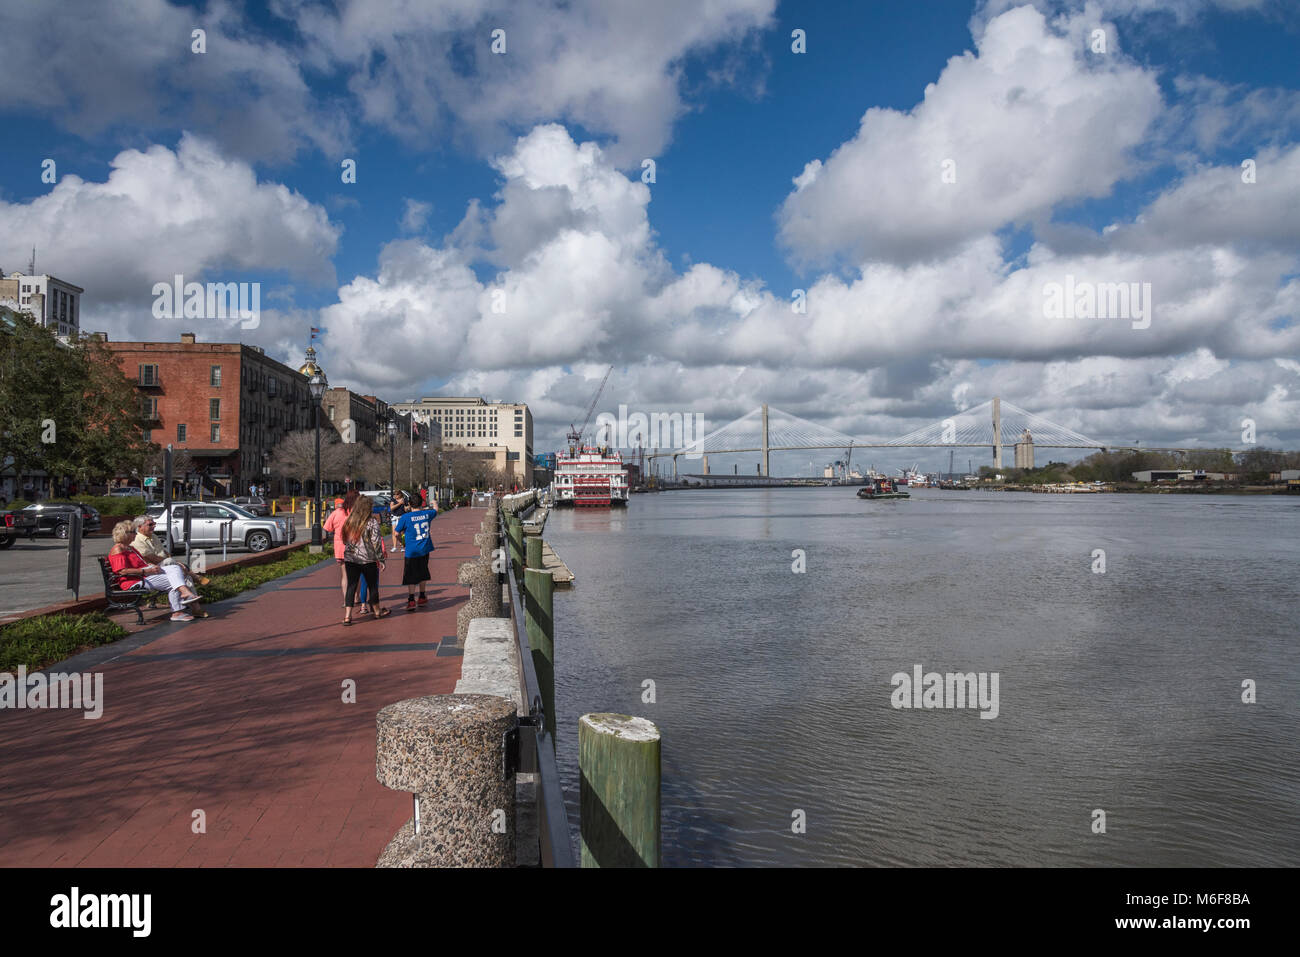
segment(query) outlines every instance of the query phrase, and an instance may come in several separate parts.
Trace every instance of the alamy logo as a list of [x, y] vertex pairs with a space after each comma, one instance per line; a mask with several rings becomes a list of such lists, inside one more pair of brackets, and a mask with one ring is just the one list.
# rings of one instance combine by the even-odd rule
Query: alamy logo
[[19, 665], [16, 674], [0, 672], [0, 709], [84, 709], [84, 719], [93, 720], [100, 718], [103, 712], [103, 673], [39, 673], [28, 675], [25, 665]]
[[1073, 274], [1067, 274], [1065, 283], [1049, 282], [1043, 286], [1043, 316], [1050, 319], [1131, 319], [1133, 329], [1146, 329], [1151, 325], [1152, 303], [1152, 283], [1108, 283], [1076, 282]]
[[68, 894], [56, 894], [51, 899], [50, 926], [56, 928], [130, 928], [136, 938], [147, 937], [151, 934], [151, 894], [82, 894], [77, 886], [73, 886]]
[[198, 319], [241, 319], [241, 329], [256, 329], [260, 324], [260, 282], [205, 283], [185, 282], [182, 274], [175, 274], [173, 283], [158, 282], [151, 288], [154, 299], [152, 315], [159, 319], [191, 318]]
[[698, 459], [704, 455], [702, 440], [705, 434], [705, 421], [703, 413], [690, 413], [634, 412], [629, 416], [626, 404], [620, 404], [617, 416], [603, 411], [596, 418], [596, 440], [598, 445], [611, 445], [616, 448], [624, 449], [636, 447], [668, 449], [691, 448], [680, 454], [689, 459]]
[[891, 679], [894, 689], [891, 695], [891, 706], [896, 709], [951, 709], [980, 708], [980, 719], [995, 719], [999, 713], [999, 673], [923, 673], [922, 665], [916, 664], [911, 675], [901, 672], [893, 675]]

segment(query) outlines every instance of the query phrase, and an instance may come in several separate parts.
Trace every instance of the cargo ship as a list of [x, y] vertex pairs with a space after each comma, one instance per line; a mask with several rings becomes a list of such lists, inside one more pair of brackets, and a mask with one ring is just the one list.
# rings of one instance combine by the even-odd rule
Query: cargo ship
[[551, 488], [554, 505], [597, 508], [626, 506], [628, 497], [628, 472], [618, 451], [607, 446], [585, 446], [575, 441], [568, 449], [557, 454], [554, 476]]

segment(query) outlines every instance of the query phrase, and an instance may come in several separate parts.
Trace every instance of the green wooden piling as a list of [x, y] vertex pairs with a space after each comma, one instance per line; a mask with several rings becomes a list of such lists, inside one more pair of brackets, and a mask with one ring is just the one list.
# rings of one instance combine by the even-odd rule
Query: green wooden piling
[[523, 597], [525, 625], [540, 689], [542, 693], [547, 731], [554, 740], [555, 728], [554, 685], [554, 638], [553, 597], [554, 585], [552, 571], [528, 568], [524, 573], [524, 593]]
[[507, 530], [511, 561], [516, 568], [522, 569], [524, 560], [522, 524], [516, 515], [511, 514], [508, 519]]
[[542, 540], [540, 536], [530, 536], [525, 539], [526, 562], [525, 567], [531, 569], [541, 569], [544, 567], [543, 560], [543, 553]]
[[658, 867], [660, 863], [660, 735], [656, 726], [647, 719], [618, 714], [599, 713], [583, 715], [579, 723], [581, 867]]

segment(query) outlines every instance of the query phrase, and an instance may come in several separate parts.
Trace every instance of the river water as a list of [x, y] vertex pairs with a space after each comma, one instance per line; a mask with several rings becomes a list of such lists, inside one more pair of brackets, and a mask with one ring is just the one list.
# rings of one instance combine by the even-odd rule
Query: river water
[[[626, 511], [553, 511], [544, 534], [577, 576], [574, 589], [556, 592], [557, 754], [576, 829], [578, 715], [610, 710], [651, 718], [662, 731], [663, 865], [1300, 865], [1300, 583], [1300, 498], [1287, 496], [1071, 495], [915, 490], [910, 501], [862, 501], [851, 488], [670, 491], [634, 496]], [[997, 717], [980, 718], [981, 708], [895, 708], [893, 675], [926, 672], [998, 674]], [[1246, 680], [1256, 683], [1256, 703], [1242, 703]]]

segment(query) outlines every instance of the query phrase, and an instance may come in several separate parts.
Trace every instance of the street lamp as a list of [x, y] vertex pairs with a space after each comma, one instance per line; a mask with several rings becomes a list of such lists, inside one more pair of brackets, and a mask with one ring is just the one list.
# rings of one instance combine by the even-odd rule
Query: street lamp
[[311, 543], [314, 548], [321, 548], [323, 539], [320, 517], [321, 505], [320, 428], [321, 401], [327, 388], [327, 380], [325, 374], [318, 369], [311, 377], [308, 384], [314, 401], [315, 443], [315, 479], [312, 536]]
[[427, 469], [428, 461], [427, 463], [428, 443], [425, 441], [422, 445], [423, 453], [423, 486], [427, 489], [428, 482], [427, 481]]
[[390, 498], [395, 489], [395, 439], [397, 428], [395, 417], [390, 412], [390, 417], [387, 426], [387, 430], [389, 438], [390, 454], [390, 487], [389, 485]]

